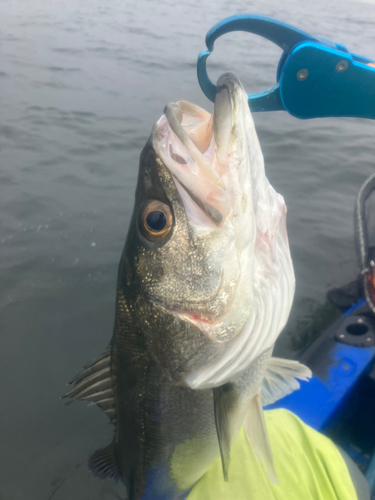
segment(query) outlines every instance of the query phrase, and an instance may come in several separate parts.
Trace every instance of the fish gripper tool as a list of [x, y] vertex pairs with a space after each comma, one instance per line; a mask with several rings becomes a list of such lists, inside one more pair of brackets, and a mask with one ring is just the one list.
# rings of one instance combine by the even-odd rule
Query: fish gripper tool
[[226, 18], [214, 26], [206, 35], [206, 45], [208, 50], [204, 50], [198, 55], [197, 70], [199, 83], [204, 93], [211, 101], [215, 101], [216, 87], [209, 78], [207, 73], [206, 62], [214, 47], [215, 40], [224, 34], [235, 31], [249, 32], [263, 37], [279, 46], [283, 51], [276, 73], [276, 84], [262, 92], [248, 94], [249, 105], [252, 112], [285, 110], [293, 116], [302, 119], [325, 117], [354, 117], [375, 119], [375, 61], [349, 52], [346, 47], [323, 38], [313, 36], [288, 24], [263, 16], [248, 14], [243, 14]]

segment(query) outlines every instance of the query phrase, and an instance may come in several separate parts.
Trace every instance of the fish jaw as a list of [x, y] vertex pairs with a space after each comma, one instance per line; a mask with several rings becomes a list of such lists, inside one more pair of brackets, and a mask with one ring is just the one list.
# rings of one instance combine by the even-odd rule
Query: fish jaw
[[197, 314], [192, 310], [178, 311], [182, 319], [199, 328], [212, 342], [221, 346], [206, 364], [191, 371], [184, 380], [193, 389], [216, 387], [243, 373], [255, 358], [272, 347], [288, 318], [294, 294], [294, 273], [289, 248], [286, 227], [286, 207], [283, 197], [274, 190], [265, 175], [263, 157], [245, 92], [239, 80], [232, 74], [225, 74], [217, 82], [218, 89], [212, 116], [197, 107], [181, 101], [169, 106], [155, 127], [152, 142], [156, 153], [171, 174], [185, 210], [191, 236], [198, 243], [204, 240], [207, 248], [220, 247], [220, 259], [207, 262], [220, 273], [224, 270], [224, 278], [221, 285], [226, 305], [215, 315]]

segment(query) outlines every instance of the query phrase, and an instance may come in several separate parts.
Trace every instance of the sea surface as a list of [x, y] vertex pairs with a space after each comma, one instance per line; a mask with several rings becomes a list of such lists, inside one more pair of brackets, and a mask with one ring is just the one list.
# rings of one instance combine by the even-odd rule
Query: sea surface
[[[124, 488], [109, 481], [98, 481], [87, 472], [87, 458], [94, 450], [109, 443], [113, 432], [106, 416], [97, 408], [78, 403], [67, 408], [59, 398], [66, 390], [66, 384], [85, 364], [106, 349], [113, 329], [117, 269], [131, 214], [140, 152], [166, 103], [181, 97], [211, 110], [212, 106], [200, 90], [196, 76], [196, 55], [205, 48], [204, 35], [217, 21], [232, 14], [249, 12], [272, 16], [314, 34], [345, 44], [350, 51], [375, 59], [375, 4], [339, 1], [309, 1], [169, 0], [4, 0], [0, 2], [0, 444], [0, 500], [96, 500], [123, 498]], [[359, 187], [375, 169], [375, 122], [357, 119], [321, 119], [302, 121], [281, 112], [254, 115], [264, 155], [267, 174], [274, 187], [285, 197], [288, 208], [288, 232], [297, 281], [295, 302], [290, 322], [277, 347], [279, 354], [292, 355], [301, 322], [324, 303], [327, 290], [354, 278], [358, 272], [353, 235], [353, 207]], [[274, 83], [280, 49], [265, 39], [239, 32], [219, 39], [207, 65], [213, 81], [226, 71], [235, 71], [249, 92], [261, 91]]]

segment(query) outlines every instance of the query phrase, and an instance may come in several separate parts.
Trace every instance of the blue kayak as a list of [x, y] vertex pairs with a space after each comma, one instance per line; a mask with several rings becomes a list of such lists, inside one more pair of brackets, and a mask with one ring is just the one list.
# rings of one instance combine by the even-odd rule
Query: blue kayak
[[366, 180], [360, 190], [355, 209], [355, 236], [360, 272], [357, 279], [342, 287], [332, 290], [327, 294], [329, 302], [342, 311], [341, 317], [331, 324], [303, 354], [299, 357], [299, 361], [308, 366], [314, 375], [310, 381], [301, 383], [300, 389], [271, 405], [267, 409], [285, 408], [296, 414], [307, 424], [330, 437], [333, 441], [346, 451], [365, 475], [370, 487], [371, 494], [375, 496], [375, 216], [375, 173]]

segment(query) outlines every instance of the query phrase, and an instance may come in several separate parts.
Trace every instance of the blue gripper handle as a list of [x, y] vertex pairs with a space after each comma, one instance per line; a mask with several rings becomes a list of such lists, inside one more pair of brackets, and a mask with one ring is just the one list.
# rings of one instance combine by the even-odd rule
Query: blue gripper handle
[[207, 33], [206, 44], [208, 49], [199, 54], [197, 66], [198, 79], [203, 92], [213, 102], [216, 94], [216, 87], [210, 80], [207, 73], [206, 62], [214, 47], [215, 40], [224, 34], [234, 31], [244, 31], [259, 35], [277, 44], [283, 51], [276, 73], [277, 84], [265, 91], [248, 95], [249, 105], [252, 111], [269, 111], [284, 110], [297, 118], [336, 117], [343, 116], [375, 119], [375, 62], [371, 60], [349, 52], [344, 46], [309, 34], [285, 23], [263, 16], [244, 14], [227, 18], [217, 24]]

